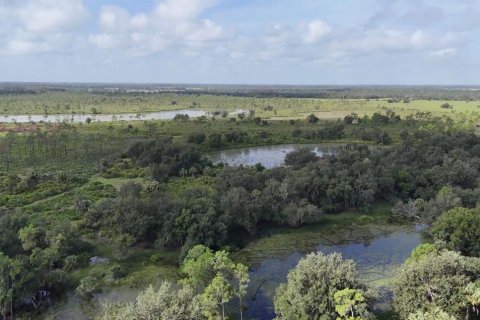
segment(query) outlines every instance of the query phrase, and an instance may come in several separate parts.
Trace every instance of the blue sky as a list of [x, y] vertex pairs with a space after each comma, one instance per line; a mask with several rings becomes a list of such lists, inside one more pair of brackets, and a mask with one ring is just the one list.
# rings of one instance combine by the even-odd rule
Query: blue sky
[[480, 0], [227, 0], [0, 0], [0, 81], [113, 82], [293, 84], [479, 84], [480, 54]]

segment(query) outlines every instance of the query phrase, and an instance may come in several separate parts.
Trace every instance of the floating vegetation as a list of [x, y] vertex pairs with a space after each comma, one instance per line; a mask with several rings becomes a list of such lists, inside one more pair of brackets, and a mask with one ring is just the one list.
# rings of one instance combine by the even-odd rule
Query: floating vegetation
[[413, 225], [396, 225], [381, 221], [367, 223], [359, 218], [359, 223], [338, 222], [334, 223], [324, 223], [297, 229], [276, 229], [268, 231], [259, 239], [252, 242], [243, 249], [236, 253], [236, 258], [251, 266], [251, 285], [248, 295], [250, 299], [247, 314], [248, 318], [255, 319], [272, 318], [273, 312], [272, 302], [275, 291], [279, 284], [285, 281], [288, 273], [304, 255], [311, 252], [320, 251], [325, 253], [340, 252], [344, 258], [351, 259], [356, 262], [362, 280], [379, 291], [378, 308], [386, 308], [391, 295], [388, 286], [389, 281], [403, 261], [410, 255], [412, 250], [422, 241], [421, 232]]

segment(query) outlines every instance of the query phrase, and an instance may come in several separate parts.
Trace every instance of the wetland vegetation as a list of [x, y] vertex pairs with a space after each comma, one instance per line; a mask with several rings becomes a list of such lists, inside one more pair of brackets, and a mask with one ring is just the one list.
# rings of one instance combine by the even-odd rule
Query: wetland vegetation
[[[120, 88], [113, 91], [97, 86], [50, 88], [33, 85], [20, 88], [5, 87], [0, 94], [2, 116], [33, 115], [26, 123], [2, 123], [0, 127], [0, 313], [4, 318], [95, 319], [370, 319], [479, 319], [480, 241], [480, 139], [477, 134], [479, 96], [476, 91], [433, 88], [296, 88], [263, 89], [215, 87], [198, 91], [162, 92], [150, 87], [141, 92]], [[83, 116], [82, 121], [35, 121], [35, 117], [55, 115]], [[172, 112], [168, 118], [149, 119], [148, 112]], [[136, 119], [121, 118], [121, 113], [140, 114]], [[99, 123], [88, 115], [108, 118]], [[185, 108], [202, 114], [185, 115]]]

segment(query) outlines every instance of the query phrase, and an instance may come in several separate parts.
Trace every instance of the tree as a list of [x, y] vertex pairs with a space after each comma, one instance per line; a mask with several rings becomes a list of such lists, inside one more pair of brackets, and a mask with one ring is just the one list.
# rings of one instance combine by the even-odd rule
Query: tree
[[343, 289], [345, 290], [338, 291], [334, 294], [335, 306], [335, 311], [341, 316], [336, 318], [339, 320], [364, 320], [373, 316], [368, 311], [368, 305], [366, 304], [366, 300], [361, 291], [353, 289]]
[[4, 319], [8, 319], [6, 315], [12, 303], [13, 299], [12, 284], [11, 275], [12, 263], [9, 257], [5, 256], [1, 251], [0, 254], [0, 311]]
[[285, 207], [280, 213], [278, 221], [289, 226], [293, 227], [297, 227], [301, 226], [305, 224], [317, 222], [322, 218], [323, 213], [321, 209], [311, 204], [304, 200], [301, 200], [300, 203], [291, 203], [285, 206]]
[[175, 121], [188, 121], [189, 119], [190, 118], [188, 114], [176, 114], [173, 119]]
[[424, 207], [425, 203], [424, 203], [423, 199], [419, 199], [413, 200], [411, 199], [406, 202], [398, 201], [394, 206], [391, 211], [393, 217], [397, 218], [413, 220], [420, 220], [422, 217], [422, 211]]
[[343, 120], [344, 124], [349, 125], [355, 123], [353, 122], [358, 122], [359, 117], [358, 116], [356, 113], [352, 113], [349, 115], [345, 116]]
[[313, 114], [311, 114], [307, 117], [307, 121], [312, 124], [314, 124], [318, 123], [319, 119], [316, 115], [312, 113]]
[[186, 256], [183, 261], [180, 271], [187, 276], [181, 281], [185, 284], [191, 285], [195, 288], [199, 288], [201, 289], [205, 288], [215, 275], [214, 270], [214, 254], [212, 250], [205, 246], [201, 245], [196, 245], [189, 250]]
[[[225, 306], [232, 298], [234, 294], [232, 287], [225, 277], [220, 274], [217, 274], [212, 281], [206, 288], [200, 299], [203, 305], [202, 313], [209, 319], [217, 319], [221, 317], [222, 320], [226, 320], [226, 313]], [[220, 307], [220, 310], [217, 309]]]
[[24, 250], [32, 250], [35, 248], [43, 248], [46, 246], [45, 241], [45, 232], [42, 228], [33, 226], [31, 223], [30, 225], [19, 230], [18, 238], [22, 241], [22, 246]]
[[309, 148], [304, 147], [290, 152], [285, 156], [285, 161], [284, 159], [285, 164], [289, 166], [293, 166], [299, 168], [303, 167], [308, 164], [308, 163], [313, 162], [319, 159], [315, 153]]
[[230, 258], [228, 252], [224, 251], [220, 251], [214, 252], [208, 248], [202, 245], [195, 245], [187, 254], [181, 267], [181, 271], [187, 276], [180, 282], [196, 289], [197, 292], [203, 292], [199, 298], [199, 302], [202, 306], [202, 311], [207, 318], [225, 317], [225, 304], [235, 296], [239, 298], [240, 315], [243, 320], [243, 301], [249, 282], [248, 268], [241, 264], [235, 264]]
[[431, 232], [435, 239], [436, 240], [446, 244], [447, 248], [454, 251], [458, 251], [467, 256], [480, 256], [480, 209], [478, 208], [473, 209], [459, 208], [455, 208], [443, 213], [431, 228]]
[[446, 109], [453, 109], [453, 105], [452, 105], [448, 103], [443, 103], [441, 106], [441, 108]]
[[418, 256], [417, 260], [413, 259], [402, 265], [393, 282], [394, 299], [393, 304], [394, 310], [399, 314], [401, 318], [406, 318], [411, 314], [420, 310], [427, 311], [435, 307], [439, 307], [452, 316], [460, 318], [464, 317], [467, 312], [466, 298], [464, 292], [465, 287], [471, 282], [475, 280], [480, 272], [480, 259], [463, 257], [458, 253], [449, 251], [445, 251], [440, 253], [433, 252]]
[[190, 135], [188, 138], [188, 142], [190, 143], [201, 144], [205, 141], [206, 137], [206, 135], [202, 133], [197, 133]]
[[215, 149], [218, 148], [222, 147], [223, 145], [222, 135], [217, 133], [213, 133], [209, 135], [208, 140], [208, 144], [210, 147]]
[[252, 198], [252, 195], [246, 191], [244, 187], [238, 187], [227, 190], [220, 200], [220, 206], [222, 210], [227, 216], [227, 221], [229, 221], [231, 225], [237, 225], [242, 227], [251, 234], [255, 234], [257, 221], [259, 220], [260, 208], [255, 203]]
[[427, 311], [417, 311], [416, 313], [412, 313], [408, 316], [408, 320], [456, 320], [456, 318], [450, 315], [439, 308], [437, 307], [436, 307], [431, 310]]
[[250, 281], [248, 271], [248, 267], [242, 264], [237, 264], [234, 268], [233, 272], [236, 285], [235, 295], [239, 298], [239, 308], [240, 316], [241, 320], [243, 320], [243, 314], [244, 306], [242, 301], [244, 296], [246, 295], [248, 286]]
[[335, 297], [335, 293], [347, 289], [357, 290], [364, 295], [366, 290], [363, 285], [359, 282], [357, 272], [353, 260], [343, 260], [341, 255], [337, 253], [326, 255], [322, 253], [312, 253], [303, 258], [298, 264], [288, 275], [286, 284], [281, 284], [277, 290], [274, 301], [275, 310], [278, 320], [328, 320], [330, 319], [335, 320], [337, 316]]
[[138, 319], [173, 320], [193, 320], [201, 319], [198, 310], [195, 310], [195, 294], [193, 288], [186, 286], [177, 289], [170, 282], [164, 281], [156, 291], [151, 285], [140, 293], [134, 303], [118, 303], [114, 304], [108, 303], [104, 305], [100, 314], [95, 320], [115, 320]]
[[437, 255], [440, 253], [438, 249], [435, 245], [429, 243], [425, 243], [425, 244], [418, 245], [412, 252], [410, 257], [404, 262], [407, 264], [412, 263], [416, 263], [421, 259], [428, 255]]
[[425, 207], [425, 213], [423, 218], [428, 222], [432, 222], [436, 220], [442, 213], [453, 208], [461, 206], [461, 200], [455, 193], [453, 189], [449, 186], [445, 186], [437, 193], [436, 197], [428, 202]]
[[467, 319], [480, 316], [480, 283], [477, 279], [477, 281], [473, 283], [469, 283], [466, 287], [464, 291], [466, 298], [467, 302], [470, 304], [467, 316]]

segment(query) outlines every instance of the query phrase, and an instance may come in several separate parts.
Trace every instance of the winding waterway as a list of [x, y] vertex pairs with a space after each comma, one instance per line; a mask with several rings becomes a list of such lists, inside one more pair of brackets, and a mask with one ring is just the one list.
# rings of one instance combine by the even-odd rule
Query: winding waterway
[[[288, 228], [274, 228], [266, 230], [260, 238], [249, 243], [244, 249], [231, 253], [234, 259], [250, 266], [250, 284], [245, 300], [247, 307], [245, 314], [245, 319], [254, 320], [270, 320], [274, 318], [273, 301], [275, 290], [281, 282], [285, 282], [289, 271], [296, 266], [299, 260], [307, 254], [313, 252], [322, 252], [326, 254], [337, 252], [341, 253], [345, 259], [351, 259], [355, 261], [361, 279], [371, 287], [378, 289], [380, 297], [376, 304], [376, 308], [380, 310], [388, 310], [391, 300], [391, 293], [389, 287], [389, 282], [402, 263], [409, 257], [413, 249], [422, 242], [421, 226], [411, 225], [392, 224], [385, 222], [368, 222], [362, 223], [360, 219], [356, 219], [354, 223], [350, 223], [348, 217], [344, 220], [335, 220], [294, 229]], [[80, 300], [72, 291], [64, 302], [51, 309], [47, 319], [59, 319], [88, 320], [82, 309]], [[123, 288], [108, 288], [96, 298], [97, 303], [101, 303], [106, 299], [113, 301], [133, 301], [140, 289]]]
[[[106, 114], [70, 114], [32, 115], [25, 114], [21, 115], [0, 115], [0, 123], [26, 123], [35, 122], [58, 123], [62, 122], [75, 123], [85, 123], [89, 118], [91, 122], [129, 121], [148, 120], [172, 120], [177, 114], [185, 114], [192, 118], [196, 118], [209, 115], [209, 111], [198, 109], [184, 109], [180, 110], [174, 110], [143, 113]], [[229, 114], [234, 115], [243, 112], [243, 110], [237, 110]]]

